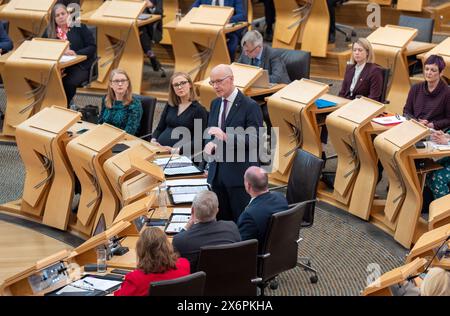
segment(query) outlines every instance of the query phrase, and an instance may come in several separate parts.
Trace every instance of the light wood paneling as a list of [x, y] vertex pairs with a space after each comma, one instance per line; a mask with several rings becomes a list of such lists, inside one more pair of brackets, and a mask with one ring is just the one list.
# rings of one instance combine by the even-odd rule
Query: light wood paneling
[[64, 249], [69, 249], [73, 248], [66, 244], [44, 235], [38, 232], [12, 224], [6, 222], [0, 221], [0, 283], [2, 283], [7, 277], [15, 274], [34, 264], [39, 260]]

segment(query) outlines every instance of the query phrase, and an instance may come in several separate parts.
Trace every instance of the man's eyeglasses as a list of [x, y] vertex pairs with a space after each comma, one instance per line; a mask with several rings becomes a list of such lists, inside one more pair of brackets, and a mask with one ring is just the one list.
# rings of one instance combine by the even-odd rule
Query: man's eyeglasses
[[216, 86], [214, 85], [220, 84], [226, 79], [230, 77], [231, 76], [227, 76], [221, 79], [218, 79], [213, 81], [209, 81], [209, 84], [212, 86]]
[[172, 84], [173, 88], [180, 88], [184, 86], [189, 82], [187, 81], [182, 81], [178, 83]]
[[253, 53], [256, 49], [260, 47], [260, 45], [258, 45], [253, 48], [254, 49], [249, 50], [245, 49], [245, 48], [244, 46], [244, 51], [246, 55]]
[[115, 85], [122, 84], [124, 84], [128, 82], [128, 79], [123, 79], [119, 80], [112, 80], [111, 83]]

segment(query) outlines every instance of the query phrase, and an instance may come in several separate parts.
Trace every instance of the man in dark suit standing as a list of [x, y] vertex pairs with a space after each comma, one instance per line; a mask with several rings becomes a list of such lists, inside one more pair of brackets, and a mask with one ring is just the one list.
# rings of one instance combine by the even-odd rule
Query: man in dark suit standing
[[241, 241], [238, 229], [235, 223], [231, 221], [217, 221], [216, 216], [218, 212], [218, 200], [215, 192], [206, 191], [202, 191], [195, 196], [192, 206], [192, 214], [190, 219], [185, 228], [187, 230], [181, 232], [174, 236], [172, 243], [176, 251], [180, 253], [181, 257], [188, 259], [191, 265], [191, 272], [195, 272], [197, 268], [198, 259], [201, 247], [214, 245], [227, 244]]
[[263, 37], [258, 31], [252, 30], [245, 34], [241, 41], [242, 51], [243, 51], [238, 61], [240, 63], [257, 66], [267, 70], [269, 74], [269, 81], [272, 83], [285, 83], [287, 84], [291, 82], [285, 65], [279, 56], [275, 52], [275, 50], [269, 46], [263, 44]]
[[204, 148], [209, 167], [208, 172], [208, 181], [219, 200], [219, 219], [232, 220], [236, 222], [244, 208], [248, 204], [250, 197], [245, 190], [243, 176], [249, 166], [259, 166], [258, 153], [258, 146], [259, 130], [262, 126], [262, 115], [258, 105], [254, 100], [243, 95], [234, 85], [234, 79], [232, 69], [227, 65], [217, 65], [210, 73], [210, 83], [213, 87], [218, 97], [211, 102], [211, 108], [208, 121], [208, 133], [213, 139], [207, 142]]
[[241, 214], [237, 223], [242, 240], [257, 239], [259, 247], [259, 252], [261, 252], [265, 240], [267, 228], [272, 214], [289, 209], [288, 208], [288, 203], [284, 195], [278, 192], [270, 192], [268, 188], [268, 178], [267, 174], [262, 168], [256, 167], [249, 167], [244, 176], [245, 189], [251, 197], [251, 201], [242, 214]]

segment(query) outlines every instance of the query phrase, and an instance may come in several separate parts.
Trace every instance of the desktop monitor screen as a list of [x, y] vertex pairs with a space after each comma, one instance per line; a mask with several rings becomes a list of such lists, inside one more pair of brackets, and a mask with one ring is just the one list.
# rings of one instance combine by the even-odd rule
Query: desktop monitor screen
[[98, 222], [94, 230], [93, 235], [94, 236], [99, 234], [105, 231], [106, 229], [106, 223], [105, 219], [104, 214], [101, 214]]

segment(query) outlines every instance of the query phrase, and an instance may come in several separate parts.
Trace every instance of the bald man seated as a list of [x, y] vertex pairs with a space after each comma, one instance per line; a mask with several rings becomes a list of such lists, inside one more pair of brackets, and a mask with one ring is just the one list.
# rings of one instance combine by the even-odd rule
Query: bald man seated
[[278, 192], [270, 192], [268, 188], [268, 176], [264, 169], [252, 166], [245, 171], [244, 180], [245, 189], [251, 197], [251, 200], [248, 206], [240, 216], [237, 224], [242, 240], [257, 239], [258, 241], [259, 253], [262, 253], [263, 248], [269, 222], [272, 214], [289, 209], [288, 208], [288, 203], [284, 195]]

